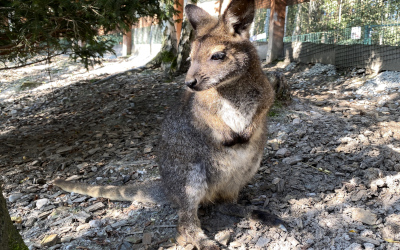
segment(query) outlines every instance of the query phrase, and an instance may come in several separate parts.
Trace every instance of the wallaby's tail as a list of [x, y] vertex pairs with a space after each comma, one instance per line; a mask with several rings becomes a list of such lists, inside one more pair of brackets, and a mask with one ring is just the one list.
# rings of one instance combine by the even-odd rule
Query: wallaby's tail
[[94, 197], [100, 197], [107, 198], [111, 200], [122, 201], [137, 201], [145, 203], [149, 202], [152, 203], [164, 204], [168, 202], [166, 196], [163, 191], [161, 181], [148, 181], [139, 183], [134, 185], [122, 186], [97, 186], [99, 185], [92, 186], [85, 183], [75, 183], [67, 181], [60, 179], [53, 180], [53, 184], [68, 192], [73, 192]]

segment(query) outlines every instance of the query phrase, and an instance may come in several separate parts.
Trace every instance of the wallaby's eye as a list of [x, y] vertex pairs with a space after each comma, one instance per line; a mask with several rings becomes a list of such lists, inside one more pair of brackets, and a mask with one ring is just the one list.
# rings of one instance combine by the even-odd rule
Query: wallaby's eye
[[223, 60], [226, 56], [227, 55], [223, 52], [218, 52], [214, 53], [211, 57], [211, 60]]

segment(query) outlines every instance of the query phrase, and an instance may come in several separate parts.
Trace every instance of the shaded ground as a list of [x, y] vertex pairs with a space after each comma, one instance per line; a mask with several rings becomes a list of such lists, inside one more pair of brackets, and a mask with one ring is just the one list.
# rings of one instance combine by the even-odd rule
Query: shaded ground
[[[27, 244], [31, 249], [48, 247], [54, 249], [177, 249], [174, 240], [177, 215], [169, 205], [142, 204], [126, 202], [115, 202], [62, 192], [50, 182], [58, 176], [89, 183], [122, 185], [149, 179], [159, 179], [153, 148], [156, 144], [161, 121], [169, 106], [178, 98], [183, 88], [183, 75], [168, 82], [159, 70], [128, 73], [98, 84], [90, 76], [42, 91], [27, 90], [8, 96], [0, 102], [0, 174], [4, 183], [4, 195], [8, 200], [9, 211]], [[261, 167], [254, 179], [243, 191], [239, 203], [268, 209], [288, 222], [289, 233], [263, 226], [245, 219], [227, 216], [210, 209], [200, 210], [202, 225], [211, 238], [215, 237], [231, 249], [400, 249], [400, 155], [399, 88], [383, 89], [380, 95], [357, 91], [375, 76], [342, 71], [334, 74], [329, 69], [320, 71], [307, 65], [281, 65], [265, 67], [266, 71], [278, 70], [284, 72], [293, 90], [294, 101], [287, 108], [276, 104], [270, 115], [270, 136]], [[55, 235], [55, 241], [41, 242], [47, 235]]]

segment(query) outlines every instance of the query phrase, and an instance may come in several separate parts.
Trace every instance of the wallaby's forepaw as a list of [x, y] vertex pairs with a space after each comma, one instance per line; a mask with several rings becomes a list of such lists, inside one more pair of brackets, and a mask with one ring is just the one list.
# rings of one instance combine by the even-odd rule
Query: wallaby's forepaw
[[273, 214], [271, 214], [265, 211], [257, 210], [253, 210], [250, 214], [250, 219], [258, 221], [269, 226], [275, 227], [279, 228], [284, 231], [287, 232], [287, 230], [285, 226], [285, 222], [282, 220], [277, 216]]
[[243, 144], [248, 142], [250, 138], [250, 136], [243, 134], [243, 135], [236, 133], [232, 131], [229, 135], [225, 135], [224, 142], [223, 140], [223, 145], [226, 146], [230, 147], [235, 145], [238, 144]]

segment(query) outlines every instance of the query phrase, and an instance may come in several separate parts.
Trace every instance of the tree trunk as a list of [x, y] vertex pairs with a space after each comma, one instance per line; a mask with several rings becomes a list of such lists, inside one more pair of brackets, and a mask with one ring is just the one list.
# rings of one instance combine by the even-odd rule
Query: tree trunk
[[5, 198], [3, 196], [1, 186], [0, 184], [0, 248], [4, 250], [23, 250], [28, 249], [24, 243], [24, 242], [18, 231], [14, 226], [11, 220], [8, 212]]
[[[171, 77], [173, 74], [180, 73], [186, 73], [191, 63], [187, 59], [190, 53], [190, 45], [194, 38], [194, 32], [186, 17], [185, 13], [184, 15], [179, 43], [177, 43], [176, 38], [176, 30], [173, 24], [171, 22], [173, 21], [167, 23], [166, 28], [163, 35], [163, 43], [161, 51], [157, 54], [155, 58], [149, 63], [145, 66], [152, 67], [162, 67], [167, 77]], [[187, 3], [192, 3], [192, 1], [187, 1]], [[176, 48], [176, 43], [178, 45]]]
[[187, 19], [183, 20], [181, 38], [178, 47], [178, 52], [176, 62], [176, 72], [183, 73], [187, 72], [190, 66], [190, 62], [187, 59], [189, 58], [190, 52], [190, 45], [194, 38], [194, 32], [192, 28]]

